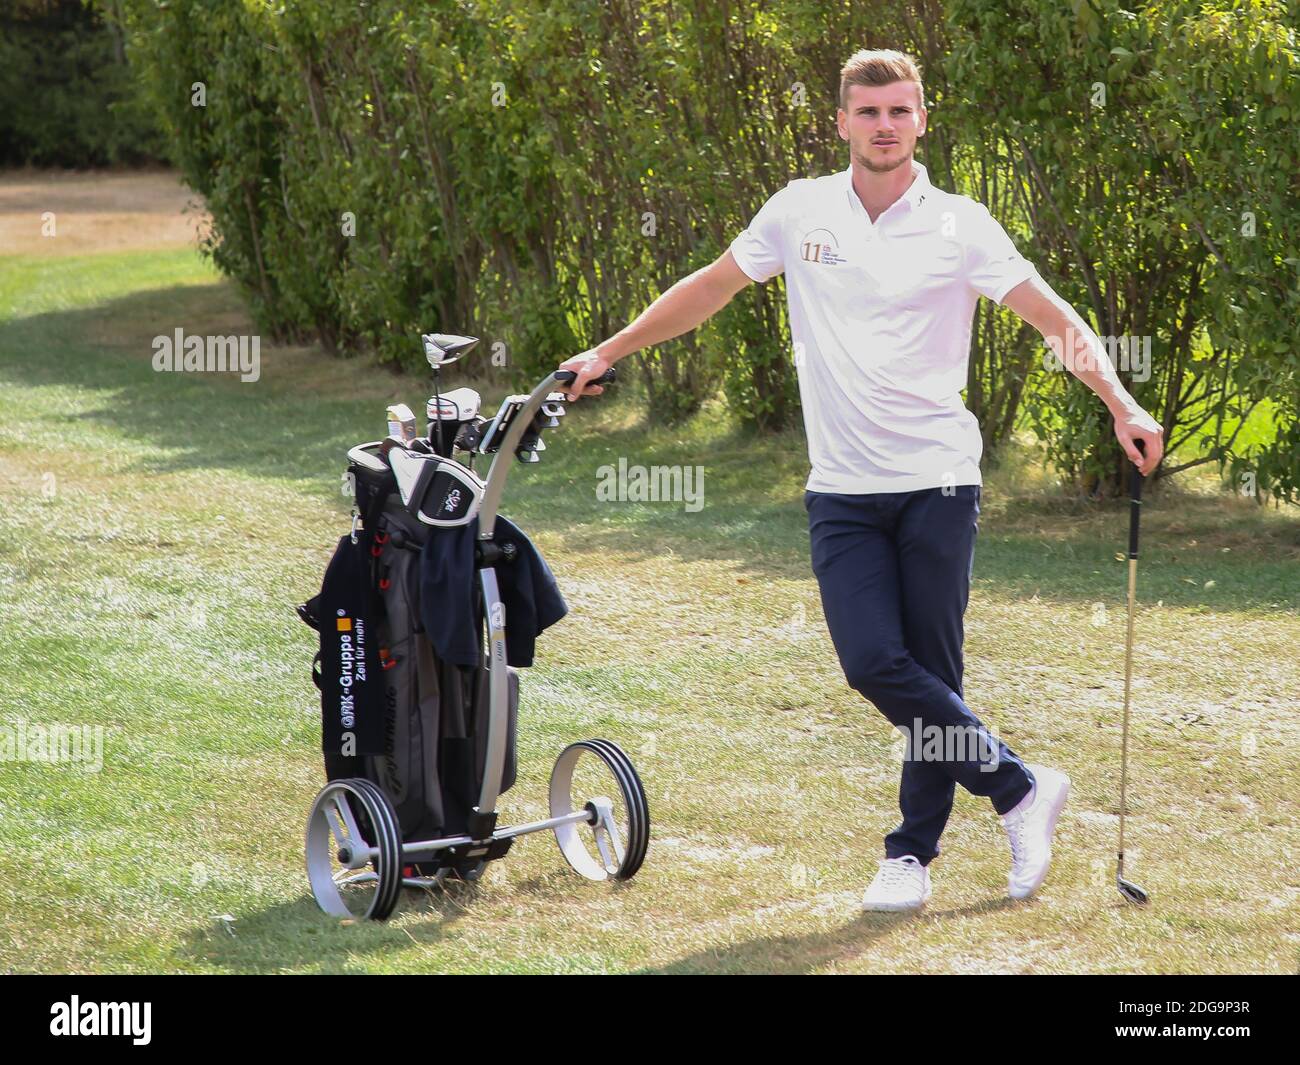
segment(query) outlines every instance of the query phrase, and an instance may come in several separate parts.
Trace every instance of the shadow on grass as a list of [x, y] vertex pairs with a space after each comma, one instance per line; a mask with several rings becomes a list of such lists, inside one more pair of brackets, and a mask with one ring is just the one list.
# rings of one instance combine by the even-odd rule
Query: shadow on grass
[[[68, 413], [74, 422], [98, 427], [158, 451], [127, 468], [147, 475], [195, 469], [233, 469], [256, 476], [302, 480], [342, 466], [338, 457], [356, 441], [347, 424], [357, 420], [357, 404], [339, 389], [337, 395], [321, 395], [306, 381], [310, 399], [293, 391], [292, 373], [303, 360], [288, 349], [261, 346], [262, 377], [254, 382], [241, 382], [237, 373], [159, 373], [152, 368], [153, 338], [183, 328], [186, 334], [253, 332], [229, 286], [219, 283], [140, 292], [93, 308], [43, 314], [0, 323], [0, 380], [23, 386], [72, 386], [96, 392], [96, 405]], [[320, 360], [322, 376], [330, 374], [330, 362]], [[113, 336], [109, 343], [95, 341], [106, 332]]]
[[[262, 345], [262, 378], [246, 384], [232, 373], [156, 373], [152, 368], [152, 338], [182, 327], [188, 335], [252, 331], [232, 286], [218, 283], [143, 291], [88, 308], [0, 321], [0, 381], [17, 385], [74, 386], [96, 392], [96, 405], [63, 415], [133, 441], [147, 453], [126, 469], [145, 475], [221, 469], [301, 484], [342, 518], [348, 507], [339, 487], [348, 446], [384, 434], [383, 406], [400, 398], [418, 410], [423, 383], [361, 360], [332, 360], [313, 349]], [[566, 551], [596, 559], [612, 556], [645, 560], [671, 555], [685, 563], [718, 563], [757, 578], [811, 580], [802, 490], [807, 468], [801, 433], [758, 439], [718, 421], [680, 434], [656, 426], [606, 429], [590, 425], [586, 402], [577, 404], [538, 465], [513, 472], [504, 511], [531, 531], [563, 536]], [[1300, 523], [1263, 518], [1248, 504], [1163, 493], [1145, 509], [1141, 600], [1210, 610], [1295, 609], [1299, 595]], [[1126, 506], [1070, 501], [1048, 495], [987, 500], [974, 567], [977, 588], [1001, 597], [1082, 602], [1122, 599], [1125, 575], [1115, 556], [1126, 544]], [[596, 500], [597, 470], [621, 459], [632, 465], [702, 466], [708, 483], [703, 510], [687, 511], [684, 503], [609, 503]], [[443, 387], [454, 387], [469, 376], [448, 374]]]
[[[358, 963], [361, 956], [381, 964], [386, 956], [398, 956], [413, 945], [437, 947], [457, 919], [473, 919], [475, 891], [426, 892], [407, 889], [394, 916], [401, 923], [358, 921], [346, 924], [322, 914], [310, 897], [281, 903], [227, 925], [218, 919], [187, 934], [177, 952], [178, 962], [215, 968], [234, 974], [266, 973], [281, 970], [349, 974], [369, 971], [373, 966]], [[1010, 899], [1000, 898], [945, 911], [927, 910], [919, 914], [862, 914], [832, 931], [805, 935], [762, 937], [714, 950], [700, 951], [667, 964], [633, 970], [637, 975], [736, 974], [797, 975], [856, 960], [896, 931], [920, 923], [934, 923], [993, 914], [1018, 905]], [[415, 915], [418, 920], [400, 920], [405, 915]]]
[[639, 975], [735, 974], [802, 975], [827, 966], [855, 961], [873, 946], [899, 929], [919, 923], [945, 922], [954, 919], [995, 913], [1017, 905], [1012, 899], [1001, 898], [946, 911], [925, 910], [918, 914], [860, 914], [852, 921], [831, 931], [799, 936], [764, 937], [716, 950], [701, 951], [665, 965], [638, 970]]
[[359, 955], [378, 959], [407, 950], [411, 945], [434, 946], [444, 939], [449, 928], [463, 916], [472, 915], [476, 891], [465, 885], [456, 885], [446, 892], [404, 889], [394, 919], [413, 914], [421, 919], [399, 923], [358, 920], [346, 923], [324, 914], [310, 896], [279, 904], [233, 922], [229, 927], [219, 919], [187, 933], [177, 951], [178, 962], [215, 967], [236, 974], [264, 973], [284, 969], [329, 973], [360, 973], [368, 970], [357, 962]]

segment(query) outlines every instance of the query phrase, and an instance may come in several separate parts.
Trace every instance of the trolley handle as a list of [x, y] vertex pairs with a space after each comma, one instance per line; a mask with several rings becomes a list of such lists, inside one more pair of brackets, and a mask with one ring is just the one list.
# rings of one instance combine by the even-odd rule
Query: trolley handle
[[[526, 398], [506, 427], [485, 481], [485, 486], [479, 510], [479, 540], [488, 540], [492, 538], [496, 517], [504, 490], [505, 482], [524, 434], [528, 431], [538, 411], [546, 400], [551, 387], [557, 383], [570, 384], [578, 377], [575, 370], [556, 370], [543, 379]], [[587, 383], [613, 383], [616, 377], [614, 367], [609, 367], [604, 374]]]
[[[616, 378], [615, 367], [611, 366], [599, 377], [588, 380], [587, 385], [613, 383]], [[555, 370], [554, 375], [555, 381], [560, 384], [570, 384], [577, 378], [577, 372], [570, 370]]]
[[[1140, 513], [1142, 488], [1144, 479], [1139, 467], [1135, 464], [1132, 469], [1130, 483], [1130, 514], [1128, 559], [1138, 559]], [[1134, 444], [1140, 453], [1145, 454], [1145, 449], [1141, 440], [1135, 440]]]

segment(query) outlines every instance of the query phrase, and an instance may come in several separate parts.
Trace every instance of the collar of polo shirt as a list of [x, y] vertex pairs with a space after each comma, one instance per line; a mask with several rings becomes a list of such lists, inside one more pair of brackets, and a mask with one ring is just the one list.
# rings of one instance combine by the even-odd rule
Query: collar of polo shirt
[[[931, 188], [927, 170], [923, 165], [913, 159], [911, 163], [913, 178], [912, 183], [899, 199], [906, 202], [911, 209], [916, 209], [921, 203], [924, 196]], [[853, 187], [852, 180], [852, 163], [841, 173], [846, 194], [853, 210], [870, 220], [865, 208]], [[877, 221], [894, 206], [892, 203], [877, 219]]]

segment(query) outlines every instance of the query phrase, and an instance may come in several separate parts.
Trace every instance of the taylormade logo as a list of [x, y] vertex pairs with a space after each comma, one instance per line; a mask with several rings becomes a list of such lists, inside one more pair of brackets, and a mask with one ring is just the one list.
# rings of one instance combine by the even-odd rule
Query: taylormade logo
[[69, 1002], [55, 1002], [51, 1007], [50, 1033], [54, 1036], [130, 1036], [134, 1045], [148, 1045], [151, 1040], [151, 1003], [122, 1003], [81, 1002], [79, 996], [74, 995]]
[[260, 378], [260, 336], [186, 336], [179, 326], [172, 336], [158, 335], [153, 340], [153, 369], [158, 372], [239, 372], [241, 381], [254, 382]]

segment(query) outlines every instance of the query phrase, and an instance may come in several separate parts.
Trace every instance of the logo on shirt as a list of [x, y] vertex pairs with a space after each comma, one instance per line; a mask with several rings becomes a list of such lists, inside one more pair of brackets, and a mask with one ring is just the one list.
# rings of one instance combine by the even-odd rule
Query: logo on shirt
[[831, 231], [821, 228], [809, 232], [800, 240], [800, 254], [802, 260], [827, 265], [834, 265], [846, 262], [838, 253], [838, 240]]

